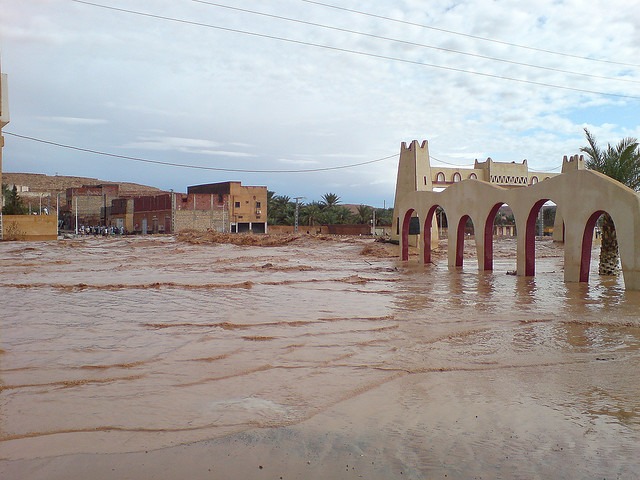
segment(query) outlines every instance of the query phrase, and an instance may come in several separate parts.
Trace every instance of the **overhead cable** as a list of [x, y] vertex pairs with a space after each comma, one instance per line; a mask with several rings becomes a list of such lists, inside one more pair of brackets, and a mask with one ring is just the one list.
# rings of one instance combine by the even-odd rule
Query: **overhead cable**
[[5, 131], [4, 134], [19, 138], [41, 143], [54, 146], [97, 155], [145, 163], [184, 168], [217, 171], [241, 173], [269, 173], [273, 174], [280, 173], [304, 173], [319, 172], [351, 168], [375, 163], [397, 157], [397, 154], [373, 160], [357, 163], [337, 166], [308, 169], [273, 170], [269, 169], [260, 170], [256, 169], [238, 169], [217, 167], [203, 166], [196, 165], [162, 161], [124, 155], [101, 151], [69, 145], [33, 137]]
[[[92, 154], [140, 162], [175, 167], [228, 172], [241, 173], [309, 173], [351, 168], [367, 165], [398, 157], [398, 153], [377, 159], [358, 163], [331, 167], [326, 167], [311, 169], [285, 170], [266, 170], [244, 169], [236, 169], [217, 167], [212, 167], [161, 161], [106, 152], [64, 144], [29, 136], [18, 134], [11, 132], [5, 131], [2, 133], [8, 135], [27, 140], [54, 146]], [[430, 154], [430, 159], [446, 165], [458, 168], [465, 168], [470, 167], [474, 164], [456, 164], [444, 161]], [[529, 170], [533, 172], [543, 172], [536, 170]], [[555, 167], [549, 170], [554, 170], [560, 167]]]
[[70, 0], [76, 3], [152, 18], [185, 24], [193, 25], [262, 38], [266, 38], [295, 44], [320, 48], [340, 52], [353, 54], [367, 57], [393, 61], [410, 64], [475, 75], [484, 77], [516, 82], [526, 84], [596, 95], [606, 96], [619, 98], [640, 99], [640, 96], [598, 91], [541, 82], [461, 69], [395, 57], [354, 50], [333, 46], [292, 39], [276, 36], [204, 23], [126, 9], [99, 4], [83, 0]]
[[357, 35], [398, 43], [414, 47], [418, 47], [446, 52], [504, 63], [549, 71], [612, 81], [617, 81], [633, 83], [640, 83], [640, 81], [626, 78], [604, 76], [567, 70], [505, 59], [479, 54], [461, 51], [453, 49], [414, 42], [359, 31], [317, 23], [253, 10], [231, 6], [204, 0], [191, 0], [193, 2], [255, 15], [322, 28]]
[[306, 3], [318, 5], [334, 9], [385, 20], [398, 23], [409, 25], [441, 32], [475, 39], [528, 50], [583, 60], [632, 67], [640, 67], [640, 64], [627, 63], [611, 60], [587, 57], [561, 52], [524, 45], [474, 35], [445, 29], [408, 21], [401, 20], [385, 16], [343, 7], [312, 0], [299, 0]]

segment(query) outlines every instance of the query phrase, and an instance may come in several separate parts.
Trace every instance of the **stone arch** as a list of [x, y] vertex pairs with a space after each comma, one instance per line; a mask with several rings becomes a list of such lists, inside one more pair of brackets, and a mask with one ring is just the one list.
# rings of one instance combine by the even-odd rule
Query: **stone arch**
[[469, 176], [469, 179], [477, 179], [477, 175], [475, 173], [471, 173]]
[[409, 259], [409, 228], [410, 220], [413, 215], [415, 211], [413, 208], [409, 208], [405, 214], [403, 219], [401, 231], [401, 246], [402, 246], [401, 258], [404, 262]]
[[452, 177], [452, 181], [453, 183], [457, 183], [461, 181], [462, 180], [461, 175], [459, 172], [455, 172]]
[[436, 176], [436, 182], [439, 183], [444, 183], [446, 182], [446, 178], [444, 173], [442, 172], [438, 172]]
[[536, 201], [529, 211], [526, 223], [525, 240], [525, 276], [535, 276], [535, 238], [536, 222], [538, 214], [542, 206], [550, 199], [547, 198]]
[[530, 185], [534, 185], [538, 183], [539, 180], [537, 176], [532, 176]]

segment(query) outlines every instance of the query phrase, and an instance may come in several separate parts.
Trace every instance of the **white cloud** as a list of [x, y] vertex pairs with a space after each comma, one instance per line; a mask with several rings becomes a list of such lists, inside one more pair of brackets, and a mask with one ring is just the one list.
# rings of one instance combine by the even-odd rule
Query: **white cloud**
[[[196, 155], [213, 156], [222, 167], [262, 170], [278, 165], [331, 166], [366, 162], [398, 153], [401, 142], [429, 139], [431, 154], [442, 161], [467, 165], [490, 156], [500, 161], [528, 159], [531, 169], [552, 166], [584, 144], [583, 125], [588, 125], [603, 144], [640, 132], [640, 122], [633, 112], [638, 99], [581, 93], [570, 88], [638, 97], [640, 13], [623, 0], [513, 2], [447, 1], [398, 0], [377, 3], [349, 0], [343, 6], [402, 21], [395, 22], [291, 0], [275, 2], [235, 1], [235, 6], [402, 40], [413, 45], [351, 34], [191, 2], [127, 0], [109, 0], [111, 6], [388, 57], [384, 59], [109, 10], [62, 0], [0, 1], [0, 35], [3, 71], [9, 75], [11, 118], [7, 131], [113, 152], [125, 146], [129, 155], [190, 164]], [[332, 190], [351, 203], [379, 203], [392, 198], [397, 158], [360, 167], [310, 174], [237, 175], [233, 179], [264, 185], [282, 194], [302, 194], [311, 199]], [[178, 190], [202, 180], [199, 172], [123, 162], [114, 166], [95, 158], [72, 164], [80, 176], [121, 178]], [[48, 150], [9, 138], [5, 150], [4, 170], [19, 171], [21, 165], [40, 165], [41, 171], [66, 171], [71, 164], [68, 151]], [[596, 78], [498, 61], [480, 56], [604, 77]], [[623, 62], [628, 65], [592, 61], [586, 58]], [[34, 124], [31, 119], [43, 120], [47, 128]], [[444, 48], [478, 55], [458, 55]], [[49, 123], [64, 125], [64, 129], [53, 129]], [[550, 54], [540, 50], [563, 52], [569, 55]], [[218, 176], [210, 181], [230, 180]]]
[[179, 137], [163, 136], [155, 137], [142, 137], [136, 141], [125, 144], [121, 148], [160, 151], [172, 151], [197, 154], [238, 158], [243, 157], [248, 158], [257, 156], [254, 154], [246, 152], [218, 149], [222, 144], [211, 140]]
[[310, 165], [316, 165], [320, 162], [313, 160], [296, 159], [288, 158], [280, 158], [276, 160], [281, 163], [293, 165], [309, 166]]
[[49, 117], [35, 117], [39, 120], [59, 124], [75, 126], [90, 125], [99, 125], [108, 124], [109, 120], [105, 119], [91, 118], [67, 117], [61, 116], [51, 116]]

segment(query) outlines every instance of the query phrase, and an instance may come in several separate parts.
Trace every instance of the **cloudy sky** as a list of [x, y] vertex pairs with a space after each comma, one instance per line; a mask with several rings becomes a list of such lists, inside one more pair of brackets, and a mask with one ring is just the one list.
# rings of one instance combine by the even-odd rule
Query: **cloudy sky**
[[627, 136], [640, 137], [640, 4], [637, 0], [435, 1], [415, 0], [235, 0], [207, 1], [185, 0], [0, 0], [0, 56], [2, 72], [8, 74], [11, 122], [5, 128], [4, 171], [86, 176], [106, 180], [135, 182], [183, 192], [189, 185], [234, 180], [250, 185], [265, 185], [278, 194], [318, 201], [327, 192], [337, 193], [344, 203], [392, 206], [400, 142], [428, 139], [433, 164], [471, 166], [474, 160], [518, 161], [527, 158], [531, 169], [558, 172], [563, 154], [574, 154], [585, 144], [583, 128], [588, 127], [605, 146]]

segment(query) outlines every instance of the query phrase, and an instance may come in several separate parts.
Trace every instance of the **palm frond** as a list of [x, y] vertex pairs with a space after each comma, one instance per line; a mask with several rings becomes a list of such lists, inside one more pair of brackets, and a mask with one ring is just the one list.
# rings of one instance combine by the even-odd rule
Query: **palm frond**
[[635, 190], [640, 190], [640, 149], [637, 139], [632, 137], [627, 137], [619, 141], [614, 147], [609, 143], [604, 151], [599, 147], [594, 136], [586, 128], [584, 129], [587, 140], [588, 146], [583, 147], [579, 150], [586, 154], [587, 158], [585, 164], [588, 169], [594, 170], [602, 173], [618, 181]]

